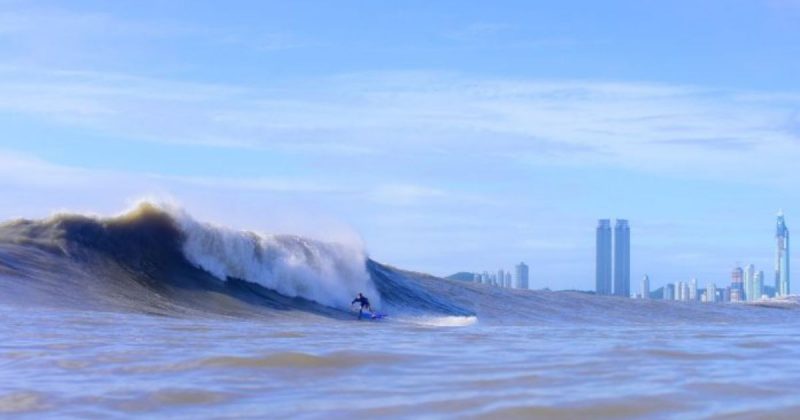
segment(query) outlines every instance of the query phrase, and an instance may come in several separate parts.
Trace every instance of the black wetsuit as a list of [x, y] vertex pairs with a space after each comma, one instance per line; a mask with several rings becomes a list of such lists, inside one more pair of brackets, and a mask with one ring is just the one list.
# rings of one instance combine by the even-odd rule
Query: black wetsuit
[[358, 318], [361, 319], [364, 309], [367, 309], [371, 314], [372, 310], [368, 299], [362, 295], [355, 298], [351, 303], [351, 305], [354, 303], [360, 303], [360, 306]]
[[360, 303], [360, 305], [361, 309], [370, 308], [370, 304], [368, 299], [363, 296], [359, 296], [361, 297], [356, 297], [351, 303], [351, 305], [355, 303]]

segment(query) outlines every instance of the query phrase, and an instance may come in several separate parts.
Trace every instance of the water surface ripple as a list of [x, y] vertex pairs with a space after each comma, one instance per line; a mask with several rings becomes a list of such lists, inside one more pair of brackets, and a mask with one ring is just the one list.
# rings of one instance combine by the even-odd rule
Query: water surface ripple
[[399, 322], [372, 323], [315, 318], [277, 323], [225, 318], [183, 319], [149, 315], [0, 306], [0, 373], [0, 414], [36, 418], [44, 414], [72, 417], [126, 417], [131, 415], [178, 418], [285, 417], [327, 418], [334, 417], [602, 418], [673, 417], [792, 418], [800, 408], [795, 392], [800, 382], [800, 338], [795, 333], [799, 324], [790, 320], [769, 325], [756, 323], [694, 325], [683, 323], [612, 325], [537, 325], [513, 326], [474, 324], [461, 327], [427, 328]]

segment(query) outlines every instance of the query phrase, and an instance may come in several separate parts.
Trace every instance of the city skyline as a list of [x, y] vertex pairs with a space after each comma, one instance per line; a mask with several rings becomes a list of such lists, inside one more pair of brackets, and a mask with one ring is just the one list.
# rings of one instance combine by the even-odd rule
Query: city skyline
[[[769, 291], [766, 286], [764, 269], [756, 271], [755, 264], [749, 264], [743, 269], [737, 265], [730, 273], [730, 285], [720, 289], [716, 289], [716, 282], [710, 282], [703, 295], [699, 295], [696, 276], [689, 282], [681, 280], [665, 283], [661, 290], [662, 299], [684, 301], [724, 301], [757, 301], [767, 298], [786, 296], [791, 294], [790, 285], [791, 281], [789, 262], [791, 256], [789, 244], [789, 232], [782, 209], [777, 214], [775, 273], [774, 271], [775, 286]], [[614, 231], [614, 265], [614, 295], [649, 299], [651, 294], [649, 275], [645, 273], [638, 292], [632, 295], [623, 289], [618, 293], [617, 283], [624, 281], [625, 269], [630, 263], [630, 233], [627, 219], [618, 219]], [[610, 219], [599, 219], [596, 230], [595, 277], [595, 294], [606, 294], [610, 244]], [[622, 266], [621, 274], [617, 274], [617, 264]], [[617, 246], [617, 235], [621, 238]], [[708, 292], [709, 287], [714, 290]]]
[[[628, 219], [617, 219], [613, 231], [611, 227], [611, 219], [598, 219], [595, 231], [595, 286], [592, 290], [595, 294], [648, 299], [653, 294], [650, 276], [644, 273], [638, 291], [632, 293], [630, 289], [630, 228]], [[788, 262], [791, 256], [789, 249], [789, 230], [786, 223], [784, 214], [781, 209], [777, 215], [775, 274], [775, 287], [767, 292], [765, 270], [756, 270], [754, 263], [748, 264], [744, 269], [737, 264], [729, 274], [730, 285], [720, 288], [716, 288], [717, 282], [713, 280], [715, 301], [756, 301], [766, 297], [787, 296], [786, 291], [790, 291], [790, 273], [788, 269]], [[698, 292], [698, 281], [695, 276], [689, 281], [678, 280], [674, 282], [667, 281], [660, 287], [662, 299], [685, 301], [704, 301], [708, 297]], [[516, 265], [514, 278], [508, 278], [501, 284], [494, 279], [510, 276], [510, 272], [500, 269], [496, 275], [484, 271], [484, 275], [473, 273], [472, 282], [519, 288], [520, 265]], [[524, 266], [526, 283], [528, 266], [520, 262]], [[714, 276], [709, 278], [720, 280], [725, 276]], [[781, 285], [785, 287], [784, 292], [780, 290]], [[726, 284], [723, 280], [718, 284]], [[549, 288], [546, 284], [541, 288]]]

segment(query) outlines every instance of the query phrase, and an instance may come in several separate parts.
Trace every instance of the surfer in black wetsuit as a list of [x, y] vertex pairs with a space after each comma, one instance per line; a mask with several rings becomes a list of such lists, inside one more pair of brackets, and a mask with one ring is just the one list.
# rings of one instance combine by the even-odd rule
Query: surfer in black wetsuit
[[368, 299], [361, 293], [358, 293], [357, 297], [351, 302], [351, 305], [357, 303], [361, 304], [360, 305], [359, 312], [359, 319], [361, 319], [362, 314], [364, 309], [365, 309], [371, 313], [372, 313], [372, 309]]

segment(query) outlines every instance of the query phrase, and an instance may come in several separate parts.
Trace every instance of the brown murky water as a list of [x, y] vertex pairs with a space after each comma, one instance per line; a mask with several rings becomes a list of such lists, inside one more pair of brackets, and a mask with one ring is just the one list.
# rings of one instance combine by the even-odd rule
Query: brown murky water
[[693, 418], [710, 416], [795, 418], [800, 409], [796, 391], [800, 383], [800, 338], [796, 334], [798, 324], [790, 320], [776, 325], [695, 324], [685, 323], [615, 325], [495, 326], [467, 319], [359, 322], [305, 316], [294, 321], [271, 322], [221, 318], [196, 319], [56, 309], [29, 309], [0, 305], [0, 416], [47, 417], [292, 418], [398, 417], [555, 418]]

